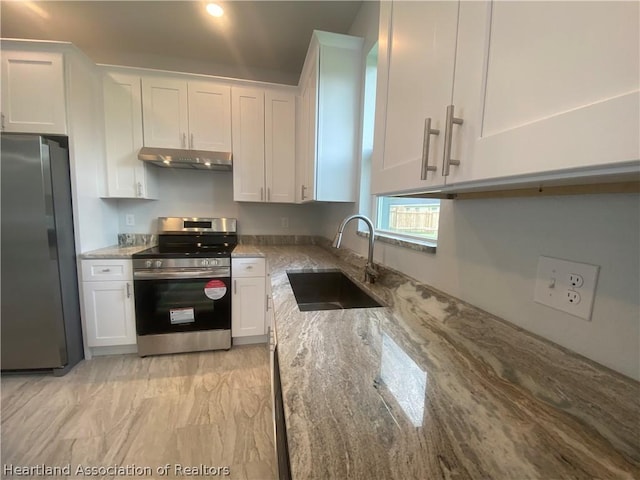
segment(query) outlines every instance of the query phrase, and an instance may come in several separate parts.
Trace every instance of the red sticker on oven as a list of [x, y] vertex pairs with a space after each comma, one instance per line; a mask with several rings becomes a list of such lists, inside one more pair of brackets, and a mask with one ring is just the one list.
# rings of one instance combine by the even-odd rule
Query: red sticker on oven
[[205, 285], [204, 292], [207, 297], [213, 300], [217, 300], [222, 298], [227, 292], [227, 288], [225, 284], [220, 280], [213, 279], [215, 280], [211, 280]]

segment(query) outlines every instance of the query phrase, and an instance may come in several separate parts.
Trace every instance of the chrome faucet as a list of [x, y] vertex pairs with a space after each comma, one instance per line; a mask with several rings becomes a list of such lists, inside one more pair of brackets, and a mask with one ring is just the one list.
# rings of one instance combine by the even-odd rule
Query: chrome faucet
[[368, 259], [365, 268], [365, 272], [364, 281], [367, 283], [374, 283], [379, 274], [373, 260], [373, 254], [375, 235], [375, 230], [373, 224], [369, 218], [363, 215], [356, 214], [345, 218], [340, 225], [333, 242], [333, 248], [339, 248], [341, 243], [344, 228], [348, 222], [354, 219], [361, 219], [366, 223], [369, 229], [369, 240]]

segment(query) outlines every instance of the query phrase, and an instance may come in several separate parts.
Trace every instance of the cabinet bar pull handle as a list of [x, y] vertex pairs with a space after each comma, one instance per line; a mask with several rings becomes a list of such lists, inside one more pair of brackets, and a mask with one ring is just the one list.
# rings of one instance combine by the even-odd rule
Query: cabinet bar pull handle
[[103, 273], [107, 273], [111, 271], [109, 268], [104, 268], [101, 270]]
[[266, 311], [269, 311], [269, 295], [266, 295]]
[[182, 145], [181, 143], [182, 148], [186, 148], [186, 134], [187, 133], [183, 132], [182, 137]]
[[1, 130], [4, 131], [5, 129], [5, 115], [3, 112], [1, 115]]
[[421, 176], [421, 180], [427, 180], [427, 171], [436, 171], [437, 167], [428, 165], [429, 161], [430, 139], [431, 135], [439, 135], [440, 131], [439, 129], [432, 129], [431, 126], [432, 120], [430, 117], [425, 119], [423, 139], [422, 163]]
[[267, 201], [270, 201], [270, 187], [267, 187]]
[[131, 296], [131, 288], [130, 283], [127, 282], [126, 285], [126, 292], [127, 298], [130, 298]]
[[261, 187], [260, 190], [260, 200], [263, 201], [264, 199], [264, 187]]
[[192, 132], [190, 135], [190, 148], [193, 149], [194, 147], [194, 135]]
[[463, 123], [463, 119], [454, 117], [454, 105], [448, 105], [447, 109], [445, 127], [445, 139], [444, 144], [443, 167], [443, 176], [448, 176], [450, 172], [450, 165], [459, 166], [460, 164], [460, 160], [455, 160], [451, 159], [451, 153], [453, 129], [453, 124], [462, 125]]
[[307, 187], [305, 185], [301, 185], [301, 199], [304, 200], [306, 198], [305, 193], [305, 191]]
[[141, 182], [137, 182], [137, 195], [138, 197], [142, 197], [142, 186]]
[[234, 280], [234, 295], [238, 294], [237, 293], [237, 280]]

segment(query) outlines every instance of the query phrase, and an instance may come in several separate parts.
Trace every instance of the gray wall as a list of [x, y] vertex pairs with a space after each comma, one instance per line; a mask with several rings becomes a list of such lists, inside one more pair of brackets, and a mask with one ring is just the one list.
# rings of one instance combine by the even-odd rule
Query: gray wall
[[[455, 201], [442, 201], [438, 245], [436, 254], [427, 254], [380, 243], [375, 245], [375, 260], [487, 311], [635, 379], [640, 379], [640, 196], [631, 194]], [[600, 269], [591, 322], [587, 321], [533, 302], [533, 296], [538, 257], [542, 255], [598, 265]], [[354, 207], [325, 206], [325, 236], [332, 239], [340, 219], [354, 211]], [[352, 226], [342, 245], [365, 256], [367, 249], [367, 240], [355, 236]]]

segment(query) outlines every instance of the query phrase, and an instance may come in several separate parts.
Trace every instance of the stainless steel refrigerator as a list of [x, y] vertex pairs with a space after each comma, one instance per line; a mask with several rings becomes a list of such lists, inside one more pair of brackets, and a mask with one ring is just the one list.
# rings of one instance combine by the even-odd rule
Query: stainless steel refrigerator
[[58, 375], [63, 375], [83, 358], [83, 352], [74, 238], [69, 162], [66, 137], [46, 137], [35, 135], [3, 133], [1, 139], [0, 173], [1, 177], [1, 275], [0, 292], [1, 314], [0, 320], [1, 338], [0, 366], [3, 372], [21, 370], [49, 370]]

